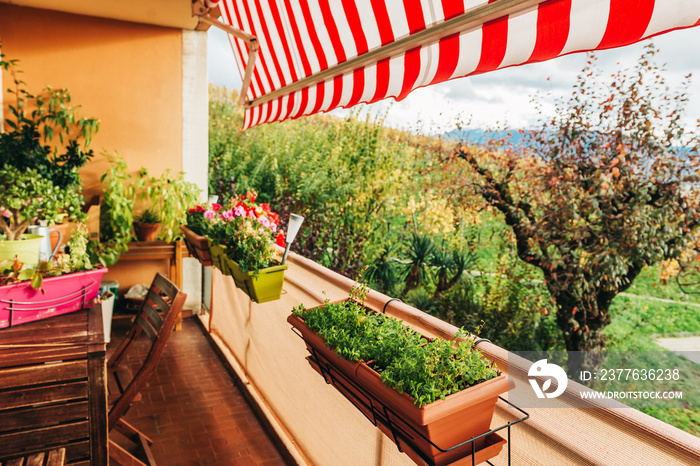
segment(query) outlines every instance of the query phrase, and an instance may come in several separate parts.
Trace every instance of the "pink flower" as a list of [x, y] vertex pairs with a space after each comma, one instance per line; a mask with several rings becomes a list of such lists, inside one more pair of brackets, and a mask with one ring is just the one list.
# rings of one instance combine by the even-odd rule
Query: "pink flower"
[[210, 220], [213, 220], [216, 216], [216, 212], [212, 210], [206, 210], [204, 213], [204, 217]]
[[252, 218], [256, 218], [256, 215], [254, 210], [252, 209], [248, 211], [248, 217]]
[[270, 224], [269, 228], [270, 228], [272, 232], [276, 232], [277, 230], [277, 224], [270, 222]]
[[266, 228], [270, 228], [270, 223], [268, 219], [266, 217], [262, 216], [258, 218], [258, 221]]
[[6, 218], [10, 218], [12, 217], [12, 213], [9, 209], [5, 209], [2, 213], [2, 216]]
[[237, 205], [234, 209], [234, 215], [237, 217], [245, 216], [246, 215], [246, 211], [244, 207], [241, 205]]
[[211, 207], [214, 212], [219, 212], [220, 208], [221, 210], [221, 205], [216, 203], [213, 203]]
[[222, 212], [220, 215], [224, 220], [229, 221], [233, 220], [235, 216], [233, 210], [229, 210]]

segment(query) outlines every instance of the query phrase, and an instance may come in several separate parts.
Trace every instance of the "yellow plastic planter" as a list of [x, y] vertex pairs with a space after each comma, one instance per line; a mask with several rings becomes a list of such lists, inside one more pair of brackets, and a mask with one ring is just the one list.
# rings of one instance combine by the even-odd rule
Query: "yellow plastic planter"
[[25, 265], [30, 266], [36, 266], [39, 262], [39, 252], [41, 243], [44, 238], [40, 235], [28, 234], [24, 234], [20, 240], [12, 241], [4, 240], [5, 236], [0, 236], [0, 262], [7, 260], [14, 260], [15, 256]]
[[237, 262], [230, 259], [225, 252], [225, 248], [219, 245], [210, 245], [210, 250], [212, 265], [218, 268], [223, 274], [232, 276], [237, 287], [244, 291], [252, 301], [262, 303], [280, 299], [284, 280], [284, 271], [288, 268], [287, 264], [274, 266], [258, 270], [257, 272], [253, 272], [243, 273], [240, 269]]

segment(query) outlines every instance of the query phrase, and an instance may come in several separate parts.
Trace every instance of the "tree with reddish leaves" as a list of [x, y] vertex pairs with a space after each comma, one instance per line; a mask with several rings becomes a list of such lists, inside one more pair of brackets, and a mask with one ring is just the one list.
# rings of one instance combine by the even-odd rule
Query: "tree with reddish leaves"
[[569, 351], [596, 351], [605, 348], [604, 328], [611, 322], [609, 310], [614, 297], [629, 288], [643, 268], [669, 258], [675, 258], [696, 239], [700, 215], [697, 192], [700, 162], [697, 134], [684, 130], [681, 119], [686, 98], [683, 92], [671, 95], [662, 75], [664, 70], [653, 64], [655, 49], [649, 46], [632, 72], [614, 74], [610, 83], [598, 84], [594, 56], [590, 57], [568, 101], [557, 105], [555, 116], [544, 121], [539, 129], [527, 132], [520, 144], [494, 140], [483, 150], [459, 144], [454, 152], [455, 156], [465, 160], [476, 174], [474, 184], [487, 203], [499, 210], [514, 233], [518, 258], [541, 269], [547, 287], [557, 306], [557, 321]]

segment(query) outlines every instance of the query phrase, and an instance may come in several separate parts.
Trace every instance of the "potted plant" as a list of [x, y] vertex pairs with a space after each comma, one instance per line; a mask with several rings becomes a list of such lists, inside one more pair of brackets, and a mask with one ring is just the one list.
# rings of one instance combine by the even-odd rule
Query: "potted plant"
[[197, 202], [201, 194], [200, 189], [193, 183], [185, 181], [183, 173], [179, 173], [177, 177], [172, 176], [171, 171], [167, 170], [159, 177], [150, 176], [145, 168], [141, 168], [133, 182], [134, 190], [138, 199], [146, 206], [144, 212], [147, 216], [148, 222], [140, 218], [140, 223], [160, 224], [159, 232], [155, 235], [163, 241], [171, 242], [180, 238], [180, 225], [185, 222], [188, 207]]
[[273, 238], [279, 224], [279, 218], [266, 203], [256, 204], [256, 193], [253, 191], [234, 197], [224, 209], [219, 203], [204, 207], [198, 206], [189, 211], [187, 217], [188, 226], [196, 235], [207, 236], [211, 263], [225, 274], [232, 276], [237, 286], [243, 290], [252, 300], [260, 303], [280, 299], [286, 266], [277, 264]]
[[134, 219], [134, 228], [136, 237], [140, 241], [155, 241], [161, 227], [158, 215], [154, 211], [149, 208], [144, 211]]
[[[0, 131], [0, 169], [16, 169], [11, 176], [18, 177], [17, 173], [26, 173], [37, 186], [25, 185], [25, 189], [31, 189], [38, 193], [36, 200], [44, 205], [21, 207], [24, 212], [22, 220], [14, 219], [15, 226], [4, 230], [7, 240], [14, 236], [7, 230], [18, 229], [17, 239], [21, 238], [23, 232], [30, 223], [38, 222], [64, 230], [63, 239], [70, 237], [69, 227], [58, 226], [65, 220], [74, 221], [83, 221], [82, 206], [84, 202], [79, 171], [93, 156], [92, 150], [88, 148], [94, 133], [98, 130], [99, 120], [92, 118], [81, 118], [78, 113], [79, 106], [72, 105], [72, 94], [67, 90], [47, 87], [37, 94], [30, 93], [25, 87], [25, 83], [18, 79], [17, 60], [4, 61], [4, 55], [0, 54], [0, 67], [10, 73], [15, 88], [7, 91], [15, 96], [15, 102], [8, 107], [14, 118], [5, 121], [6, 132]], [[5, 212], [19, 209], [19, 204], [15, 203], [13, 208], [5, 206]], [[1, 196], [2, 204], [10, 204], [6, 197]]]
[[26, 265], [16, 259], [0, 260], [0, 329], [80, 310], [88, 307], [97, 296], [102, 276], [107, 270], [106, 268], [95, 268], [88, 258], [87, 251], [87, 227], [83, 224], [78, 224], [77, 229], [69, 242], [70, 254], [59, 254], [55, 260], [44, 262], [34, 266]]
[[65, 193], [57, 189], [50, 180], [40, 176], [36, 170], [30, 169], [22, 171], [10, 166], [0, 167], [0, 227], [3, 233], [0, 239], [0, 260], [13, 259], [17, 257], [21, 262], [33, 265], [39, 264], [39, 249], [42, 240], [42, 236], [25, 234], [27, 228], [41, 217], [48, 217], [54, 214], [66, 197]]
[[[471, 454], [472, 446], [468, 444], [449, 451], [444, 451], [489, 431], [494, 409], [499, 396], [508, 390], [508, 379], [473, 346], [473, 341], [460, 334], [455, 341], [427, 338], [394, 318], [368, 309], [363, 305], [366, 288], [357, 284], [351, 291], [349, 299], [332, 303], [327, 300], [323, 305], [307, 310], [302, 304], [294, 308], [287, 321], [299, 331], [312, 355], [309, 359], [312, 367], [326, 376], [326, 381], [333, 384], [367, 416], [378, 421], [378, 426], [412, 456], [439, 465], [447, 464]], [[476, 441], [474, 446], [479, 462], [498, 454], [505, 441], [498, 436], [495, 442], [492, 434]]]

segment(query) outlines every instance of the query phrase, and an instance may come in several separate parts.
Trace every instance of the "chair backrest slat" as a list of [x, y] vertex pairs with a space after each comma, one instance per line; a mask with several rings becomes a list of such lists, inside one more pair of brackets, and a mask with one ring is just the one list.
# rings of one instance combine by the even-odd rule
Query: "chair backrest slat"
[[142, 305], [143, 317], [145, 318], [147, 317], [149, 322], [151, 326], [157, 330], [159, 330], [163, 324], [164, 318], [147, 302]]
[[[174, 328], [185, 302], [187, 295], [179, 290], [176, 286], [159, 272], [153, 281], [148, 294], [125, 341], [117, 349], [108, 362], [108, 366], [112, 367], [119, 364], [133, 340], [143, 331], [151, 338], [152, 344], [140, 368], [124, 391], [111, 407], [108, 417], [109, 430], [113, 429], [129, 407], [155, 368], [163, 353], [168, 339]], [[157, 306], [162, 313], [162, 318], [153, 307]]]
[[153, 342], [155, 341], [158, 335], [158, 330], [154, 328], [150, 322], [143, 315], [139, 315], [136, 319], [136, 323], [137, 323], [142, 327], [143, 331], [151, 340]]
[[[168, 303], [160, 293], [155, 292], [155, 290], [151, 290], [148, 295], [148, 299], [152, 301], [156, 308], [163, 311], [167, 311], [170, 306]], [[166, 293], [165, 296], [169, 298], [167, 299], [171, 299], [175, 296], [168, 296]]]

